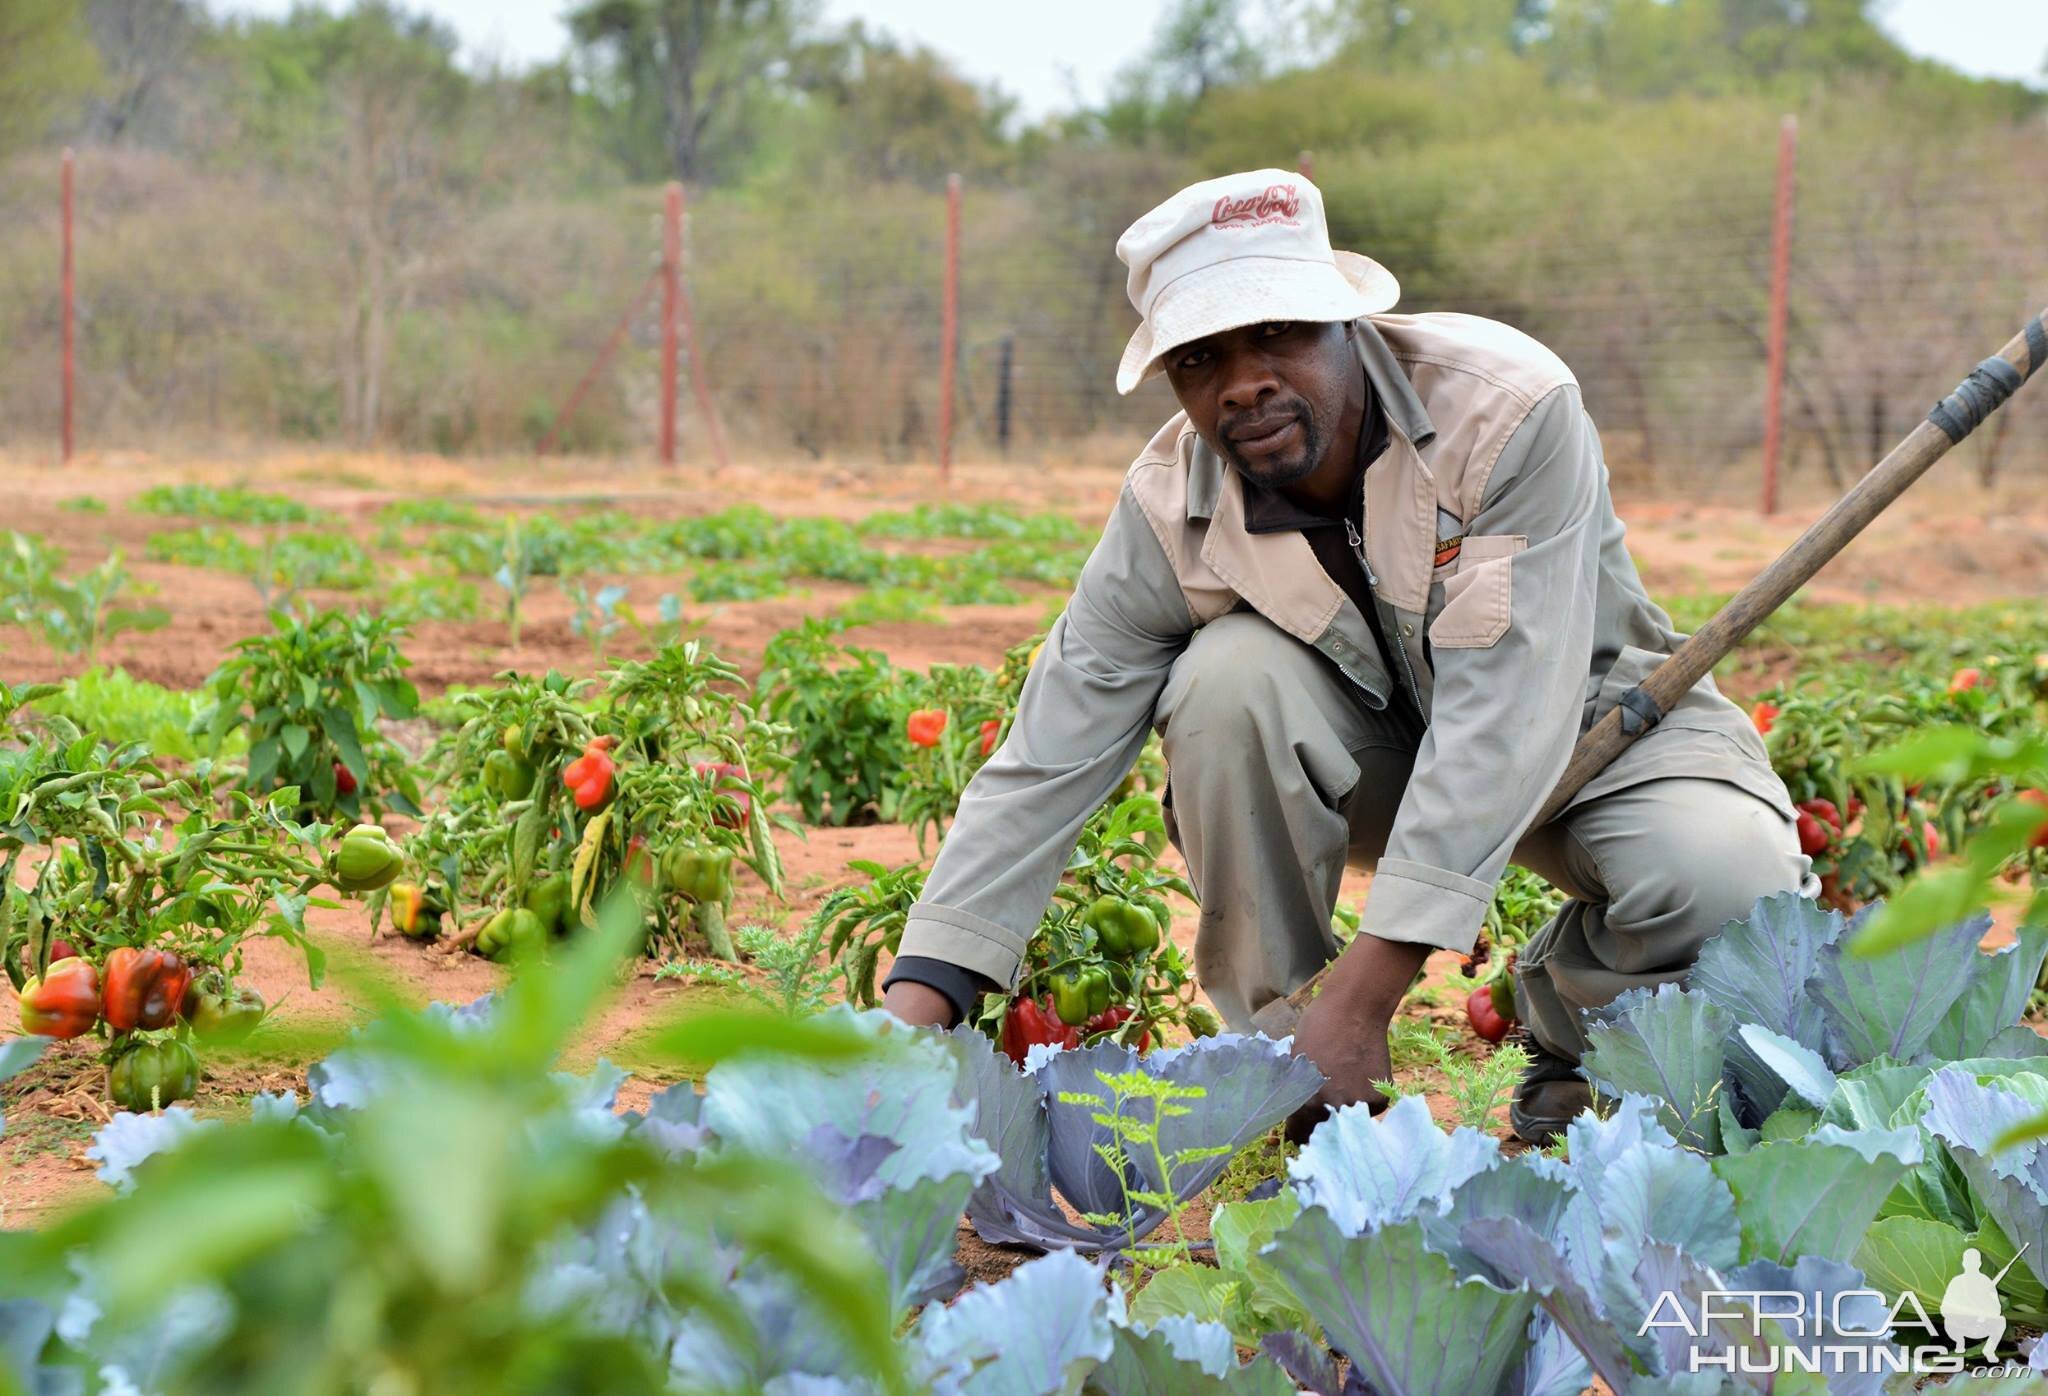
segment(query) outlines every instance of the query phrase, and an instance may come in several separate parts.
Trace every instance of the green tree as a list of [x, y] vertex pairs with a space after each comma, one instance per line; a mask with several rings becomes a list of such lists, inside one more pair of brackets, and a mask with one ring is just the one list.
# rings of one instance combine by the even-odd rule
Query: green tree
[[809, 168], [828, 167], [859, 178], [935, 185], [948, 173], [983, 174], [999, 170], [1008, 160], [1011, 146], [1004, 129], [1014, 110], [1014, 102], [961, 76], [944, 58], [925, 46], [906, 47], [887, 36], [871, 34], [858, 21], [837, 38], [815, 44], [792, 74], [810, 116], [814, 143], [825, 148], [803, 151]]
[[0, 5], [0, 153], [42, 137], [65, 104], [87, 92], [98, 77], [98, 63], [84, 25], [82, 0], [5, 0]]
[[650, 148], [660, 149], [668, 173], [690, 184], [706, 181], [747, 143], [749, 123], [741, 119], [797, 53], [817, 14], [817, 0], [587, 0], [568, 12], [568, 28], [588, 63], [588, 80], [597, 100], [621, 122], [619, 148], [637, 174], [653, 173], [642, 164]]

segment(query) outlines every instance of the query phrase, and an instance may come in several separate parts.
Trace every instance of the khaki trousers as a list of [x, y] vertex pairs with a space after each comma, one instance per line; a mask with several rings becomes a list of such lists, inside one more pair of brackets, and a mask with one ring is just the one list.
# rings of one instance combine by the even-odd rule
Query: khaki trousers
[[[1374, 865], [1385, 849], [1421, 737], [1418, 721], [1393, 709], [1373, 712], [1329, 661], [1255, 614], [1238, 611], [1199, 630], [1171, 672], [1155, 714], [1169, 767], [1168, 828], [1202, 900], [1195, 958], [1199, 982], [1233, 1030], [1292, 1031], [1282, 998], [1330, 960], [1338, 948], [1329, 926], [1345, 867]], [[1542, 1048], [1575, 1063], [1586, 1046], [1580, 1014], [1633, 987], [1683, 980], [1704, 941], [1751, 910], [1755, 899], [1812, 882], [1792, 824], [1764, 801], [1732, 784], [1707, 779], [1654, 778], [1583, 803], [1523, 837], [1512, 860], [1544, 877], [1571, 898], [1522, 954], [1517, 989], [1522, 1018]]]

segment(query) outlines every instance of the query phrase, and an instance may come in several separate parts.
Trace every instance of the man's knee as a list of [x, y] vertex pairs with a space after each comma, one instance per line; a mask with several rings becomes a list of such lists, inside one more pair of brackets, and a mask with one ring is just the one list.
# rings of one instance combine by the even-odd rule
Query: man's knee
[[1317, 658], [1312, 650], [1255, 613], [1241, 612], [1223, 616], [1197, 631], [1172, 669], [1154, 715], [1171, 762], [1174, 748], [1198, 744], [1203, 751], [1250, 749], [1261, 726], [1277, 717], [1285, 685], [1292, 679], [1297, 684], [1312, 673]]
[[1795, 827], [1773, 807], [1733, 786], [1711, 781], [1657, 782], [1675, 788], [1662, 794], [1653, 817], [1646, 819], [1640, 835], [1608, 858], [1618, 866], [1606, 919], [1613, 936], [1611, 968], [1627, 974], [1680, 969], [1694, 962], [1702, 945], [1732, 921], [1748, 919], [1758, 898], [1803, 888], [1811, 864], [1799, 851]]

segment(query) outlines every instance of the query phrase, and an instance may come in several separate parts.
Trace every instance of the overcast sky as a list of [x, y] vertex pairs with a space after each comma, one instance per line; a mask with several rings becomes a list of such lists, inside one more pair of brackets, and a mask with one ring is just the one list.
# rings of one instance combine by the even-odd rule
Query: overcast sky
[[[832, 19], [862, 18], [905, 39], [930, 45], [977, 80], [992, 81], [1019, 99], [1025, 116], [1033, 118], [1101, 98], [1111, 74], [1142, 51], [1165, 0], [1036, 0], [1032, 4], [964, 3], [960, 0], [826, 0], [826, 14]], [[2048, 0], [1891, 0], [1885, 22], [1906, 47], [1974, 74], [2040, 82], [2048, 48]], [[492, 55], [520, 63], [555, 57], [565, 48], [561, 0], [404, 0], [406, 7], [439, 15], [462, 35], [472, 56]], [[217, 9], [278, 15], [290, 11], [295, 0], [213, 0]]]

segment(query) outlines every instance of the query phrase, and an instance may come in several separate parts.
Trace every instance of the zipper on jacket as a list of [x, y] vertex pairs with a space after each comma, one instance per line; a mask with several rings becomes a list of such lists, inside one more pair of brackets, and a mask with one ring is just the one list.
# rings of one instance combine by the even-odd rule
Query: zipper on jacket
[[[1363, 537], [1357, 525], [1348, 516], [1344, 520], [1348, 541], [1364, 571], [1376, 608], [1380, 607], [1377, 578], [1368, 559]], [[1401, 672], [1406, 681], [1408, 696], [1426, 725], [1428, 720], [1404, 645], [1397, 638], [1389, 640], [1388, 647], [1398, 655]], [[1380, 629], [1383, 635], [1398, 636], [1398, 626], [1390, 629], [1388, 616], [1382, 611]], [[1361, 492], [1361, 513], [1370, 509]]]

